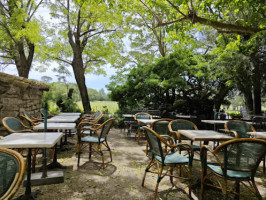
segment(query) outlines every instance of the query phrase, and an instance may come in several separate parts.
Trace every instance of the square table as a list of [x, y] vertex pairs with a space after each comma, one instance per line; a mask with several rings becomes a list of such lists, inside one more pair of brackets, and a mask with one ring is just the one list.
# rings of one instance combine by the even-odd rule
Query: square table
[[266, 139], [266, 132], [247, 132], [247, 134], [251, 135], [253, 137], [257, 138]]
[[[3, 140], [0, 140], [0, 147], [9, 148], [28, 148], [27, 163], [27, 173], [26, 188], [24, 196], [20, 198], [23, 199], [34, 199], [31, 192], [31, 156], [32, 148], [53, 148], [63, 135], [63, 133], [53, 132], [55, 133], [13, 133], [3, 138]], [[45, 178], [45, 175], [46, 171], [44, 171], [43, 174]], [[46, 168], [44, 165], [44, 169], [46, 170]], [[46, 162], [46, 158], [44, 158], [45, 160]], [[46, 165], [45, 161], [44, 164]]]
[[148, 125], [154, 123], [152, 122], [159, 120], [157, 119], [137, 119], [137, 121], [139, 121]]
[[179, 133], [195, 141], [221, 141], [233, 139], [233, 137], [211, 130], [178, 130]]
[[55, 116], [51, 118], [46, 120], [48, 121], [46, 122], [57, 123], [73, 123], [77, 121], [80, 117], [81, 116]]
[[56, 116], [79, 116], [82, 114], [80, 113], [66, 112], [62, 112], [64, 113], [60, 113]]

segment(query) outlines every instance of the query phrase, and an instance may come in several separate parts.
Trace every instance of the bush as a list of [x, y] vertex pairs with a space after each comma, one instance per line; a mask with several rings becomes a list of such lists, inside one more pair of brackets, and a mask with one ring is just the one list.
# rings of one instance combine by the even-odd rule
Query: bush
[[226, 113], [233, 119], [240, 119], [242, 116], [240, 112], [236, 111], [230, 111]]

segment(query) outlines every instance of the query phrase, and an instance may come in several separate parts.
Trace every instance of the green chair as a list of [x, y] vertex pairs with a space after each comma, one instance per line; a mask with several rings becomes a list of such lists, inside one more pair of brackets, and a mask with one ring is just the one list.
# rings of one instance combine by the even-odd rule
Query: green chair
[[136, 136], [138, 137], [138, 144], [140, 144], [140, 137], [144, 135], [143, 133], [143, 129], [142, 126], [146, 126], [146, 124], [141, 122], [141, 121], [138, 120], [143, 119], [152, 119], [152, 115], [148, 114], [150, 113], [143, 112], [139, 112], [135, 114], [134, 117], [134, 118], [137, 122], [138, 127], [137, 130]]
[[19, 132], [33, 132], [30, 128], [24, 125], [21, 121], [16, 118], [12, 117], [6, 117], [2, 119], [2, 123], [6, 130], [7, 130], [9, 134]]
[[[189, 191], [188, 190], [188, 195], [191, 199], [191, 175], [192, 163], [194, 152], [190, 145], [186, 144], [171, 145], [171, 143], [166, 139], [162, 137], [150, 128], [146, 126], [144, 126], [145, 133], [151, 149], [152, 155], [151, 159], [145, 171], [144, 176], [142, 182], [142, 186], [144, 186], [145, 178], [148, 172], [156, 174], [158, 176], [154, 194], [154, 200], [156, 199], [157, 195], [158, 188], [161, 181], [165, 176], [169, 176], [172, 184], [173, 184], [173, 178], [178, 178], [183, 180], [187, 182]], [[177, 168], [179, 171], [184, 170], [183, 175], [186, 174], [186, 177], [183, 176], [181, 177], [179, 172], [179, 176], [174, 175], [173, 172], [174, 168]], [[181, 147], [187, 150], [187, 156], [184, 156], [179, 153], [178, 150]], [[162, 144], [166, 145], [169, 148], [166, 152], [162, 150]], [[157, 169], [152, 169], [153, 166], [157, 167]], [[166, 172], [163, 170], [166, 169]]]
[[250, 124], [244, 121], [238, 120], [231, 120], [225, 123], [225, 128], [228, 133], [233, 133], [236, 138], [248, 138], [251, 136], [246, 133], [248, 132], [255, 132], [255, 128]]
[[40, 122], [43, 122], [43, 118], [36, 118], [32, 116], [27, 112], [22, 112], [21, 116], [20, 114], [21, 117], [26, 119], [34, 126], [38, 125]]
[[[244, 186], [249, 188], [249, 190], [255, 194], [258, 198], [262, 200], [262, 198], [259, 192], [255, 183], [254, 177], [257, 169], [262, 159], [265, 155], [266, 151], [266, 141], [258, 139], [246, 138], [240, 139], [235, 139], [225, 142], [217, 147], [214, 151], [203, 146], [200, 153], [201, 159], [202, 172], [201, 179], [201, 188], [200, 199], [204, 199], [205, 189], [205, 185], [221, 188], [224, 196], [224, 199], [228, 199], [228, 195], [231, 193], [235, 195], [235, 198], [239, 199], [240, 193], [240, 182]], [[216, 162], [209, 162], [207, 157], [208, 153], [212, 154], [212, 158], [216, 158]], [[230, 189], [229, 187], [228, 181], [234, 181], [235, 183]], [[205, 181], [211, 177], [215, 177], [210, 181]], [[245, 184], [247, 181], [249, 185]]]
[[[99, 126], [95, 128], [91, 128], [91, 131], [94, 132], [94, 136], [85, 136], [84, 138], [82, 134], [78, 134], [78, 141], [77, 145], [78, 157], [78, 166], [79, 168], [81, 150], [85, 148], [87, 144], [89, 147], [89, 159], [91, 159], [91, 156], [92, 152], [96, 152], [100, 154], [102, 158], [102, 165], [103, 169], [105, 167], [104, 162], [104, 156], [102, 146], [106, 147], [110, 154], [111, 161], [112, 163], [112, 153], [110, 148], [107, 142], [107, 137], [110, 130], [114, 122], [114, 118], [113, 118], [106, 120], [104, 123]], [[93, 146], [95, 145], [96, 147]]]
[[[151, 122], [150, 128], [156, 132], [158, 134], [165, 139], [167, 139], [168, 141], [169, 137], [171, 142], [171, 138], [168, 136], [171, 136], [171, 134], [169, 130], [168, 125], [172, 120], [173, 122], [173, 119], [167, 118], [162, 118], [157, 120], [152, 123]], [[148, 143], [147, 141], [146, 148], [146, 155], [148, 152]]]
[[4, 148], [0, 148], [0, 199], [3, 200], [11, 199], [12, 197], [16, 192], [18, 190], [21, 183], [22, 182], [25, 170], [25, 165], [23, 157], [18, 153], [16, 151]]
[[188, 120], [177, 119], [170, 122], [168, 126], [170, 132], [174, 138], [176, 144], [182, 143], [182, 141], [187, 140], [189, 140], [192, 147], [194, 151], [200, 151], [200, 146], [196, 145], [193, 145], [193, 140], [190, 139], [184, 136], [177, 131], [180, 130], [198, 130], [197, 126], [192, 122]]

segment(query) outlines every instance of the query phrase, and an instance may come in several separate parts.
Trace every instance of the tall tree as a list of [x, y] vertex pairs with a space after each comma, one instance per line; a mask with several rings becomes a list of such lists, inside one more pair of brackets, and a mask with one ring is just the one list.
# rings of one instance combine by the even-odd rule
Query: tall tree
[[44, 0], [38, 0], [34, 1], [30, 0], [1, 0], [0, 3], [0, 58], [2, 62], [1, 64], [15, 64], [18, 71], [19, 76], [28, 78], [29, 72], [31, 68], [34, 56], [35, 50], [35, 46], [36, 42], [41, 40], [40, 33], [40, 25], [34, 17], [36, 12]]
[[68, 0], [58, 0], [53, 4], [51, 6], [52, 16], [59, 20], [54, 30], [58, 37], [53, 39], [52, 46], [46, 53], [48, 55], [52, 58], [61, 62], [67, 65], [71, 65], [79, 88], [84, 109], [84, 112], [89, 112], [91, 108], [85, 81], [85, 72], [96, 73], [104, 73], [102, 66], [108, 63], [114, 64], [117, 61], [118, 57], [117, 49], [121, 47], [120, 42], [119, 33], [117, 32], [118, 26], [122, 22], [123, 18], [121, 14], [115, 11], [116, 7], [113, 1], [89, 0], [90, 1]]

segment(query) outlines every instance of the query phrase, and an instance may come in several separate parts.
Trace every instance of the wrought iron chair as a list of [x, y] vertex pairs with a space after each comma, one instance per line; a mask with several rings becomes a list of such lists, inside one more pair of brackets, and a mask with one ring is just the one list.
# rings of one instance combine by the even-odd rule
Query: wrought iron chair
[[225, 123], [225, 128], [228, 133], [233, 133], [236, 138], [247, 138], [251, 137], [246, 133], [249, 132], [255, 132], [255, 128], [250, 124], [244, 121], [238, 120], [231, 120]]
[[[151, 149], [152, 155], [151, 159], [145, 171], [144, 176], [142, 182], [142, 186], [144, 186], [145, 179], [147, 172], [154, 173], [158, 175], [157, 182], [155, 189], [154, 196], [154, 200], [156, 199], [159, 185], [160, 181], [166, 176], [169, 176], [172, 184], [173, 184], [173, 178], [179, 178], [184, 180], [187, 182], [189, 191], [188, 192], [189, 197], [191, 198], [191, 175], [192, 163], [194, 152], [190, 145], [184, 144], [172, 145], [169, 141], [162, 137], [150, 128], [146, 126], [144, 126], [146, 136], [149, 143]], [[178, 177], [173, 174], [173, 168], [177, 167], [179, 171], [183, 168], [186, 173], [182, 173], [187, 175], [187, 177], [181, 177], [181, 172]], [[188, 151], [187, 157], [182, 155], [177, 151], [181, 147]], [[168, 149], [165, 153], [162, 148], [162, 144], [167, 145]], [[153, 171], [150, 169], [154, 166], [157, 166], [157, 169]], [[166, 172], [164, 173], [164, 168], [167, 168]]]
[[[193, 145], [193, 141], [179, 133], [178, 130], [198, 130], [197, 126], [192, 122], [188, 120], [177, 119], [170, 122], [168, 126], [170, 132], [174, 138], [176, 144], [182, 143], [182, 140], [189, 140], [192, 147], [194, 151], [200, 151], [200, 146], [196, 145]], [[182, 150], [181, 148], [180, 150]]]
[[11, 198], [16, 192], [18, 190], [21, 183], [22, 182], [25, 170], [25, 165], [23, 157], [17, 152], [16, 151], [4, 148], [0, 148], [0, 199], [3, 200], [11, 199]]
[[141, 119], [152, 119], [152, 115], [148, 114], [150, 113], [143, 112], [139, 112], [135, 114], [134, 117], [134, 118], [137, 122], [138, 127], [137, 130], [136, 136], [138, 137], [138, 144], [140, 144], [140, 137], [144, 135], [143, 132], [143, 128], [141, 127], [146, 125], [146, 124], [141, 122], [141, 121], [138, 120]]
[[[221, 188], [225, 199], [227, 199], [230, 192], [234, 193], [236, 195], [235, 197], [239, 198], [240, 194], [240, 183], [247, 187], [260, 199], [262, 198], [259, 192], [255, 183], [254, 178], [255, 174], [260, 162], [265, 155], [266, 151], [266, 141], [258, 139], [246, 138], [236, 139], [225, 142], [219, 146], [214, 150], [209, 149], [204, 146], [202, 147], [200, 152], [201, 158], [202, 173], [201, 178], [201, 188], [200, 199], [204, 199], [204, 193], [205, 185]], [[212, 154], [216, 160], [216, 162], [208, 162], [207, 157], [207, 152]], [[213, 184], [209, 184], [206, 180], [214, 175]], [[235, 181], [235, 183], [230, 190], [228, 181]], [[249, 187], [244, 183], [245, 181], [249, 183]], [[217, 180], [217, 185], [214, 184]]]
[[[89, 136], [83, 137], [83, 135], [82, 134], [78, 134], [78, 141], [77, 145], [78, 155], [78, 162], [77, 164], [79, 168], [80, 159], [81, 149], [85, 147], [85, 145], [89, 145], [89, 160], [91, 157], [92, 152], [96, 152], [100, 154], [102, 158], [102, 166], [104, 169], [104, 156], [102, 148], [102, 146], [105, 146], [109, 152], [110, 153], [111, 163], [112, 161], [112, 153], [110, 148], [107, 142], [107, 137], [110, 130], [113, 124], [114, 120], [114, 118], [113, 118], [106, 120], [104, 123], [99, 126], [95, 128], [90, 128], [92, 129], [90, 130], [94, 132], [94, 136]], [[94, 148], [93, 145], [94, 145], [98, 146]]]

